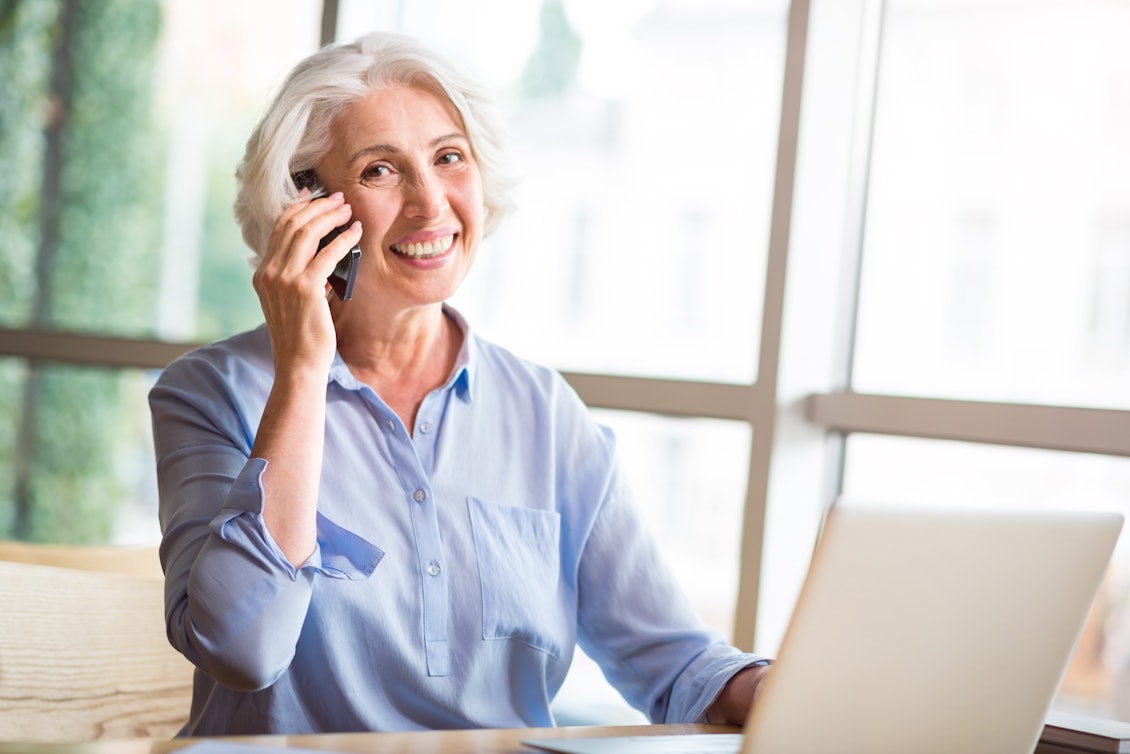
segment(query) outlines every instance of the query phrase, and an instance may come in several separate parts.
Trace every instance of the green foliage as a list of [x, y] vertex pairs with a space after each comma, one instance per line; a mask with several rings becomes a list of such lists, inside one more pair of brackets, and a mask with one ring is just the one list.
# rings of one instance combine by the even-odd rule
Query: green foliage
[[[250, 252], [243, 242], [238, 224], [233, 221], [232, 210], [234, 191], [231, 164], [215, 165], [209, 173], [203, 233], [200, 254], [200, 275], [199, 310], [197, 327], [198, 337], [202, 339], [215, 339], [256, 326], [262, 322], [262, 310], [251, 283], [252, 268], [249, 262]], [[242, 129], [232, 128], [231, 134], [250, 133], [252, 125]]]
[[[161, 149], [151, 126], [151, 80], [161, 19], [161, 0], [5, 0], [0, 8], [0, 70], [4, 71], [0, 105], [0, 322], [86, 331], [141, 334], [152, 328], [154, 280], [160, 246]], [[0, 418], [5, 424], [0, 440], [5, 459], [30, 459], [16, 468], [9, 461], [0, 473], [0, 535], [39, 541], [90, 543], [110, 541], [121, 495], [114, 466], [123, 403], [122, 374], [114, 370], [50, 367], [23, 369], [6, 360], [0, 370]], [[57, 215], [41, 212], [41, 200], [49, 184], [42, 177], [57, 170], [59, 191]], [[45, 130], [58, 128], [59, 160], [47, 159]], [[52, 94], [52, 65], [69, 83], [62, 91]], [[36, 258], [48, 262], [36, 281]], [[40, 235], [42, 222], [55, 232]], [[69, 35], [62, 24], [69, 18]]]
[[[0, 95], [0, 324], [14, 326], [26, 323], [30, 314], [34, 280], [35, 245], [38, 239], [37, 218], [42, 161], [44, 120], [52, 113], [48, 90], [55, 16], [58, 12], [58, 3], [51, 0], [31, 1], [6, 0], [0, 7]], [[12, 394], [0, 395], [0, 416], [8, 420]]]
[[77, 3], [72, 45], [73, 91], [63, 138], [59, 240], [49, 284], [49, 324], [61, 328], [134, 333], [151, 327], [154, 287], [153, 282], [160, 246], [160, 155], [165, 154], [151, 136], [151, 80], [161, 17], [158, 0], [102, 0]]
[[118, 372], [81, 368], [54, 367], [43, 370], [38, 381], [37, 402], [37, 431], [34, 459], [35, 473], [30, 476], [27, 489], [28, 503], [22, 538], [32, 541], [81, 544], [109, 542], [112, 537], [121, 490], [114, 474], [114, 444], [104, 438], [121, 436], [115, 430], [121, 421], [122, 377]]
[[16, 513], [13, 491], [15, 482], [14, 466], [8, 459], [15, 459], [22, 391], [24, 380], [23, 364], [15, 359], [3, 358], [0, 362], [0, 459], [5, 459], [0, 465], [0, 539], [12, 537]]

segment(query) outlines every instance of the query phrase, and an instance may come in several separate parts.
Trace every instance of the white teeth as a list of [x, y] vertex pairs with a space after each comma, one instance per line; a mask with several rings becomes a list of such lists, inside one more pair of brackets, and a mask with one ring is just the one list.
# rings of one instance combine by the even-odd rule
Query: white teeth
[[415, 258], [425, 258], [434, 256], [446, 252], [450, 247], [454, 239], [454, 235], [447, 235], [430, 242], [420, 243], [414, 243], [392, 246], [393, 250], [403, 255]]

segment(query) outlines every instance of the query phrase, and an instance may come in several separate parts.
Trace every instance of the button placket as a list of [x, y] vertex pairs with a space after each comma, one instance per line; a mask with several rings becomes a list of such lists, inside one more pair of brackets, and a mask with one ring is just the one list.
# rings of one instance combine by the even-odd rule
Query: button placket
[[393, 416], [385, 414], [382, 424], [387, 430], [387, 442], [401, 478], [411, 520], [422, 591], [423, 632], [422, 639], [427, 671], [429, 676], [448, 676], [451, 671], [451, 656], [447, 638], [450, 606], [447, 574], [442, 567], [443, 549], [438, 516], [428, 478], [429, 466], [427, 455], [422, 453], [411, 432], [400, 431], [401, 423]]

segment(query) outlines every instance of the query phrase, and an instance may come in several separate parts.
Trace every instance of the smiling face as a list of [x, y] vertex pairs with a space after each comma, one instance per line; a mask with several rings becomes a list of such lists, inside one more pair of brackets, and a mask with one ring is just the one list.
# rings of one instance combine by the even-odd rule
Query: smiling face
[[481, 176], [456, 110], [447, 100], [421, 88], [397, 85], [379, 90], [347, 106], [331, 128], [332, 147], [317, 165], [317, 174], [329, 192], [342, 191], [352, 207], [353, 218], [363, 223], [362, 258], [354, 299], [372, 296], [398, 307], [412, 307], [443, 302], [457, 290], [469, 271], [481, 237], [484, 213]]

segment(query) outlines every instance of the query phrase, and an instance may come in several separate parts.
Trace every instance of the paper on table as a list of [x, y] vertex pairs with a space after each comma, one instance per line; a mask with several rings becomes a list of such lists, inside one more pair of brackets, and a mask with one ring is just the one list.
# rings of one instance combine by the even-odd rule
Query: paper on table
[[300, 754], [304, 752], [311, 754], [326, 754], [310, 749], [302, 749], [283, 746], [278, 746], [228, 742], [215, 740], [204, 740], [177, 750], [177, 754]]

